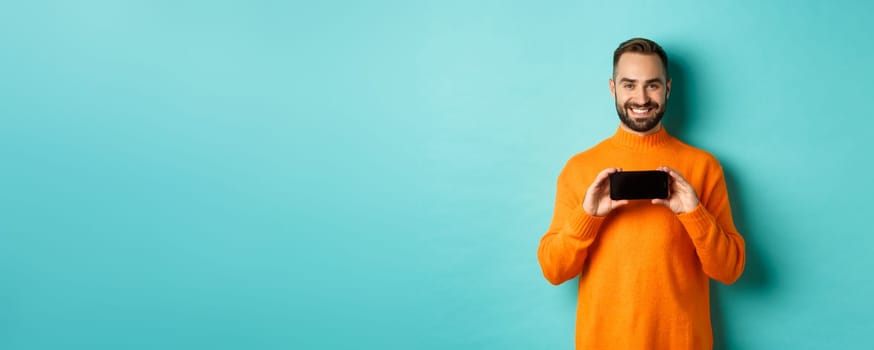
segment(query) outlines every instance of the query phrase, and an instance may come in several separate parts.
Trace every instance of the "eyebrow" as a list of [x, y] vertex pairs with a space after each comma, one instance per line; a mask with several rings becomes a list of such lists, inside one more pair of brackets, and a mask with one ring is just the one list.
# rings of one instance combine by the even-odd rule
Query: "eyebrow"
[[[645, 82], [646, 84], [655, 82], [662, 83], [664, 82], [659, 78], [655, 78], [647, 80]], [[635, 83], [639, 80], [627, 78], [623, 78], [619, 80], [621, 81], [619, 82], [630, 82]]]

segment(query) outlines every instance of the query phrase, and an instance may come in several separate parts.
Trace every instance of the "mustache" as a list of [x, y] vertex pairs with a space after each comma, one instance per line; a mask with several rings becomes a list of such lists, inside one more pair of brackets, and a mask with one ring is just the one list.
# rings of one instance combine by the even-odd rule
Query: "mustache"
[[644, 104], [635, 104], [628, 102], [626, 102], [624, 107], [627, 108], [634, 108], [638, 109], [647, 108], [652, 108], [657, 109], [659, 108], [659, 104], [653, 102], [649, 102]]

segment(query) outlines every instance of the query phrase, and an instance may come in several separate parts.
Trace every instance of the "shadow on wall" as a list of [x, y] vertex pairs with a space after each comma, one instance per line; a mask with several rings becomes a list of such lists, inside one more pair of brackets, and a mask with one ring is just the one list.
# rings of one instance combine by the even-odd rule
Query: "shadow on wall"
[[[729, 300], [723, 298], [741, 294], [756, 293], [760, 294], [766, 290], [772, 288], [774, 274], [761, 253], [756, 235], [760, 232], [749, 231], [752, 227], [747, 222], [747, 211], [756, 204], [747, 201], [741, 194], [742, 183], [738, 180], [746, 176], [734, 173], [732, 165], [720, 160], [724, 170], [735, 226], [744, 238], [746, 245], [746, 263], [744, 272], [740, 279], [731, 286], [725, 286], [718, 282], [711, 280], [711, 313], [714, 336], [714, 349], [732, 349], [730, 340], [732, 332], [727, 328], [731, 325], [726, 322], [725, 306], [730, 304]], [[694, 80], [694, 75], [690, 73], [692, 65], [686, 62], [687, 57], [671, 50], [669, 70], [673, 79], [671, 95], [667, 113], [663, 122], [667, 130], [682, 141], [690, 138], [688, 133], [693, 123], [690, 119], [694, 117], [706, 118], [708, 116], [693, 112], [691, 101], [696, 98], [696, 94], [688, 92], [693, 90], [697, 91], [708, 87]], [[731, 292], [720, 293], [721, 290]]]
[[684, 62], [678, 60], [675, 54], [671, 52], [669, 58], [669, 65], [668, 69], [672, 80], [671, 92], [668, 101], [666, 114], [662, 122], [668, 132], [682, 140], [686, 140], [686, 130], [688, 130], [687, 117], [689, 114], [687, 99], [687, 93], [690, 81], [687, 76]]
[[739, 183], [736, 175], [732, 172], [730, 167], [723, 163], [724, 170], [731, 203], [734, 224], [745, 240], [746, 263], [744, 272], [740, 279], [730, 286], [726, 286], [716, 281], [711, 281], [711, 310], [714, 335], [714, 349], [727, 349], [736, 348], [728, 341], [738, 332], [732, 332], [727, 322], [726, 324], [725, 306], [731, 304], [730, 297], [745, 294], [757, 294], [762, 295], [773, 287], [775, 276], [773, 269], [766, 261], [758, 248], [756, 232], [748, 230], [751, 226], [747, 224], [745, 213], [756, 204], [745, 201], [743, 197], [739, 195]]

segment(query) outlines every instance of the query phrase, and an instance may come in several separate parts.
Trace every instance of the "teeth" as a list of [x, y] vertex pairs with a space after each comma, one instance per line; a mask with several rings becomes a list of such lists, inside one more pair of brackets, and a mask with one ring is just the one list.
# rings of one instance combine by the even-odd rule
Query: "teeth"
[[649, 111], [649, 109], [633, 109], [631, 110], [635, 113], [641, 114], [645, 113]]

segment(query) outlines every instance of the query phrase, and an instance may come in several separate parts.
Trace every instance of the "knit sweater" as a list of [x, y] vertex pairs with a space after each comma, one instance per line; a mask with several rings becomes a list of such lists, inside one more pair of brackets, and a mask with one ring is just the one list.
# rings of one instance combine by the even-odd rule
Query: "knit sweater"
[[[556, 286], [579, 275], [576, 333], [576, 349], [627, 349], [713, 349], [709, 299], [709, 278], [731, 285], [741, 275], [745, 262], [744, 241], [734, 226], [722, 168], [714, 156], [684, 143], [669, 135], [664, 128], [653, 134], [640, 136], [620, 128], [613, 136], [571, 158], [559, 175], [553, 219], [538, 248], [538, 258], [545, 278]], [[693, 210], [680, 214], [646, 200], [634, 200], [603, 217], [590, 216], [581, 208], [585, 193], [599, 172], [608, 167], [621, 167], [623, 171], [652, 170], [663, 165], [675, 168], [694, 188], [701, 203]]]

